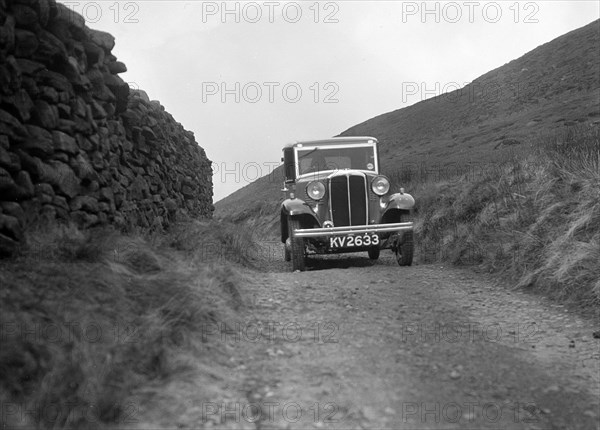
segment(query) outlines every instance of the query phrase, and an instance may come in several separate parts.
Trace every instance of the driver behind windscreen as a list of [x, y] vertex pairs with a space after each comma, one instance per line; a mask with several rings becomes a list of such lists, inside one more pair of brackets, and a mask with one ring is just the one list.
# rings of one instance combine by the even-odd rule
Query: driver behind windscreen
[[308, 171], [311, 172], [318, 172], [326, 169], [326, 161], [323, 155], [320, 151], [316, 151], [313, 155], [310, 167]]

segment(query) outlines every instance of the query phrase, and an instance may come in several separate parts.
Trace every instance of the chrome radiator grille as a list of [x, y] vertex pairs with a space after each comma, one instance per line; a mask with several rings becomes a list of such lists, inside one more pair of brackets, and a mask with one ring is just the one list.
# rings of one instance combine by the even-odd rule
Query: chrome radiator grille
[[367, 225], [368, 216], [367, 211], [367, 190], [365, 177], [361, 175], [346, 175], [344, 176], [336, 176], [330, 179], [329, 188], [329, 195], [332, 220], [335, 226]]

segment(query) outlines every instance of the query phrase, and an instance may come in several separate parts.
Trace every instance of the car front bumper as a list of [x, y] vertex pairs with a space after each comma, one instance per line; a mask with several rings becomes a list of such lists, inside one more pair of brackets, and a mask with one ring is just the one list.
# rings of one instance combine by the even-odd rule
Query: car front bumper
[[343, 236], [353, 234], [378, 233], [392, 233], [404, 231], [413, 231], [413, 222], [403, 222], [401, 223], [379, 224], [360, 226], [348, 226], [324, 228], [298, 229], [293, 232], [294, 237], [307, 238], [315, 238], [320, 237], [324, 238], [338, 236]]

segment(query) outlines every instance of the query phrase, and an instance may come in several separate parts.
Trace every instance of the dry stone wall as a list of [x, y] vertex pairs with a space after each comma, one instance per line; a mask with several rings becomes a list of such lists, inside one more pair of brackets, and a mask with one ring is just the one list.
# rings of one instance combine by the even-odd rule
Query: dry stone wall
[[54, 0], [0, 0], [0, 254], [10, 254], [22, 243], [24, 230], [42, 219], [72, 221], [85, 228], [108, 223], [123, 227], [164, 228], [183, 211], [194, 217], [212, 217], [212, 165], [190, 131], [186, 131], [157, 101], [150, 101], [144, 91], [133, 91], [118, 75], [127, 69], [111, 52], [116, 41], [110, 34], [88, 28], [81, 16]]

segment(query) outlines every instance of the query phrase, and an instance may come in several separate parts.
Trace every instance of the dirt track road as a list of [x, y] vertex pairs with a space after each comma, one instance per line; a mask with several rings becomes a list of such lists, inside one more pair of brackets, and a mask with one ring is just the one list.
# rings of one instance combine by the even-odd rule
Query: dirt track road
[[489, 279], [471, 271], [433, 265], [418, 265], [400, 269], [387, 253], [375, 266], [365, 256], [318, 263], [305, 272], [289, 273], [285, 264], [273, 263], [267, 273], [254, 274], [252, 283], [243, 287], [252, 304], [244, 314], [245, 320], [224, 335], [231, 357], [228, 374], [219, 381], [221, 391], [208, 403], [196, 404], [195, 416], [179, 420], [179, 427], [271, 429], [428, 429], [432, 428], [515, 429], [593, 429], [599, 427], [599, 340], [591, 337], [596, 325], [542, 298], [493, 286]]

